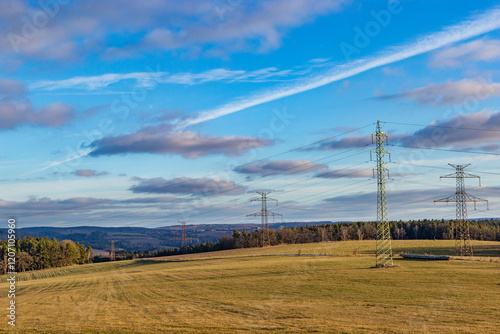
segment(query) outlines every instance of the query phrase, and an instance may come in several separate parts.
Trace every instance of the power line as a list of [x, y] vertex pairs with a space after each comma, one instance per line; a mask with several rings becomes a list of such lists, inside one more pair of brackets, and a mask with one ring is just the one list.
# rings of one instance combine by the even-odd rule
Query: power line
[[[348, 191], [362, 187], [364, 187], [367, 185], [363, 185], [356, 187], [352, 187], [353, 184], [359, 184], [359, 183], [368, 181], [370, 180], [363, 180], [357, 182], [340, 187], [335, 188], [325, 191], [317, 193], [315, 194], [320, 194], [331, 193], [335, 192], [336, 194], [344, 192], [342, 191], [338, 192], [338, 189], [346, 188], [350, 188], [345, 191]], [[204, 223], [209, 224], [213, 222], [221, 222], [223, 223], [230, 220], [241, 217], [241, 214], [238, 214], [225, 218], [222, 220], [219, 218], [206, 221]], [[312, 200], [304, 200], [306, 201], [301, 201], [304, 202], [308, 202]], [[281, 206], [280, 207], [284, 208], [287, 206]], [[311, 199], [314, 200], [318, 200], [315, 198]], [[219, 209], [215, 210], [213, 211], [219, 211]], [[157, 220], [159, 219], [154, 219]]]
[[384, 121], [386, 122], [381, 122], [383, 123], [401, 125], [419, 126], [428, 127], [444, 128], [455, 129], [465, 130], [484, 131], [489, 131], [500, 132], [500, 129], [480, 128], [460, 127], [449, 126], [439, 125], [428, 125], [412, 123], [394, 122]]
[[398, 144], [390, 144], [387, 146], [392, 146], [399, 147], [415, 149], [435, 150], [440, 151], [447, 151], [451, 152], [468, 153], [474, 154], [491, 155], [500, 156], [500, 153], [487, 152], [477, 151], [470, 151], [454, 149], [449, 149], [435, 148], [419, 146], [413, 146]]
[[[103, 216], [96, 218], [88, 218], [78, 222], [80, 225], [85, 223], [124, 216], [133, 213], [137, 213], [149, 210], [149, 208], [140, 208], [140, 209], [123, 212], [111, 215]], [[342, 154], [359, 149], [367, 145], [363, 145], [340, 153], [333, 154], [311, 162], [314, 162]], [[234, 190], [234, 186], [225, 186], [218, 190], [219, 195], [226, 192]], [[364, 153], [362, 150], [361, 152], [347, 156], [337, 159], [332, 160], [325, 162], [328, 163], [338, 161]], [[287, 174], [288, 175], [299, 173], [315, 168], [315, 166], [311, 166], [305, 169], [300, 169], [294, 172]], [[176, 198], [167, 204], [174, 204], [187, 200], [184, 198]], [[246, 184], [250, 182], [253, 185], [267, 181], [268, 180], [257, 181], [259, 182], [253, 182], [253, 179], [248, 181], [243, 181], [240, 185]], [[307, 162], [305, 163], [282, 170], [286, 171], [294, 169], [308, 164]], [[269, 177], [269, 174], [261, 176], [255, 178], [261, 179]], [[164, 218], [175, 216], [182, 214], [183, 213], [175, 213]], [[307, 179], [300, 181], [289, 184], [288, 185], [296, 184], [307, 180], [309, 179]], [[234, 199], [226, 202], [233, 202], [239, 199]], [[272, 174], [277, 174], [282, 171], [279, 171]], [[361, 164], [357, 164], [350, 167], [356, 166]]]
[[[448, 170], [449, 169], [445, 167], [433, 166], [425, 165], [408, 163], [404, 163], [392, 161], [392, 163], [402, 165], [407, 165], [415, 167], [431, 168], [438, 169], [444, 169]], [[485, 171], [473, 170], [478, 173], [497, 175], [500, 175], [500, 173]]]
[[[104, 216], [97, 218], [88, 218], [77, 223], [81, 224], [87, 223], [89, 222], [118, 217], [127, 215], [132, 213], [136, 213], [148, 210], [148, 208], [141, 208], [136, 210], [119, 213], [112, 215]], [[217, 193], [218, 195], [234, 190], [234, 186], [225, 186], [218, 190]], [[364, 153], [364, 151], [345, 157], [338, 159], [332, 160], [327, 163], [338, 161], [351, 157]], [[185, 201], [185, 198], [177, 198], [168, 204], [174, 204], [178, 202]], [[165, 216], [165, 218], [176, 216], [183, 213], [176, 213], [171, 215]], [[366, 146], [366, 145], [347, 151], [347, 152], [359, 149]], [[259, 181], [257, 182], [253, 182], [252, 186], [263, 182], [265, 181]], [[290, 174], [302, 172], [306, 169], [302, 169]], [[260, 179], [268, 177], [268, 175], [256, 177]], [[253, 181], [243, 181], [240, 185], [242, 185]], [[305, 180], [289, 184], [288, 186], [299, 183]], [[298, 167], [296, 166], [287, 169], [285, 170], [290, 170]], [[328, 157], [336, 156], [340, 154], [334, 154]], [[354, 173], [350, 173], [342, 176], [348, 176]], [[239, 199], [237, 199], [226, 201], [231, 202]], [[328, 181], [322, 181], [317, 183], [323, 183]], [[360, 165], [364, 163], [360, 163], [353, 166]], [[313, 166], [306, 170], [315, 168]], [[304, 181], [310, 180], [312, 178], [309, 178]], [[194, 217], [191, 214], [190, 217]], [[306, 163], [301, 165], [308, 164]]]
[[[219, 211], [227, 209], [225, 208], [218, 208], [212, 210], [194, 214], [189, 215], [189, 217], [193, 217], [202, 216], [206, 214], [213, 213]], [[306, 186], [280, 192], [280, 194], [282, 194], [307, 188], [308, 188], [317, 184], [316, 183], [314, 184], [308, 185]], [[150, 221], [154, 221], [167, 218], [176, 216], [183, 213], [177, 213], [170, 215], [161, 217], [153, 220], [143, 220], [138, 223]], [[238, 200], [239, 199], [235, 199], [233, 200], [227, 201], [219, 203], [213, 204], [215, 205], [219, 205], [224, 204]], [[333, 190], [330, 190], [332, 189], [322, 192], [316, 192], [316, 194], [320, 194], [328, 192], [332, 192]], [[340, 189], [351, 186], [351, 184], [343, 186], [333, 189]], [[319, 182], [322, 183], [326, 183], [336, 178], [331, 178], [325, 181]], [[275, 190], [278, 189], [283, 188], [281, 187], [276, 187]], [[311, 180], [309, 179], [305, 179], [304, 181]], [[360, 182], [365, 182], [367, 180], [364, 180]], [[301, 181], [294, 183], [296, 184], [301, 182]], [[356, 182], [355, 184], [360, 183]], [[350, 174], [345, 174], [348, 175]]]
[[[352, 188], [352, 185], [361, 183], [362, 182], [371, 181], [369, 180], [363, 180], [354, 183], [335, 188], [326, 191], [320, 192], [315, 193], [317, 194], [321, 194], [334, 192], [339, 193], [338, 189], [346, 188], [350, 188], [348, 190], [356, 189], [357, 188]], [[192, 217], [199, 216], [223, 210], [226, 210], [226, 208], [222, 208], [218, 209], [215, 209], [210, 211], [206, 211], [202, 213], [191, 215], [189, 216]], [[141, 221], [137, 222], [137, 223], [158, 221], [156, 220], [164, 219], [164, 217], [161, 217], [153, 219], [148, 219]], [[218, 218], [210, 221], [206, 221], [205, 223], [218, 222], [222, 221]], [[241, 214], [237, 214], [229, 218], [234, 218], [241, 217]], [[306, 188], [310, 186], [306, 186], [302, 188]], [[286, 192], [281, 192], [281, 194], [282, 194]], [[217, 203], [220, 204], [225, 204], [223, 203]], [[173, 216], [176, 214], [172, 215]]]
[[[300, 173], [317, 168], [313, 165], [302, 169], [298, 169], [310, 163], [309, 161], [286, 169], [255, 177], [259, 179], [256, 183], [253, 179], [242, 182], [239, 185], [248, 183], [254, 185], [276, 179], [269, 177], [275, 175], [291, 175], [296, 173]], [[303, 149], [332, 139], [367, 127], [373, 125], [373, 123], [335, 136], [330, 137], [277, 154], [238, 166], [236, 168], [258, 163], [290, 152]], [[500, 154], [483, 152], [436, 148], [412, 146], [394, 144], [389, 146], [398, 146], [408, 148], [434, 150], [455, 152], [494, 155], [500, 155]], [[147, 210], [150, 208], [142, 208], [135, 211], [129, 211], [119, 214], [100, 217], [96, 218], [94, 217], [81, 221], [80, 223], [92, 221], [97, 221], [105, 219], [114, 218], [125, 215]], [[365, 146], [356, 147], [349, 150], [323, 157], [312, 162], [322, 161], [331, 157], [344, 154], [354, 150], [358, 150]], [[282, 193], [292, 192], [301, 189], [311, 187], [318, 184], [327, 182], [335, 178], [310, 184], [306, 186], [288, 190]], [[107, 199], [97, 204], [109, 204], [111, 202], [135, 196], [134, 194], [113, 199]], [[89, 203], [67, 208], [63, 208], [62, 211], [73, 210], [96, 204], [97, 203]], [[183, 184], [185, 184], [187, 181], [156, 187], [155, 190], [159, 190]], [[234, 186], [227, 186], [218, 190], [218, 194], [222, 194], [234, 189]], [[185, 197], [179, 197], [167, 203], [173, 205], [181, 201], [186, 201]], [[61, 210], [53, 210], [51, 211], [25, 216], [23, 217], [30, 217], [53, 212], [60, 213]], [[306, 178], [287, 185], [286, 187], [314, 179], [314, 178]], [[203, 215], [223, 209], [223, 208], [205, 212], [194, 215], [195, 216]], [[163, 219], [182, 214], [182, 212], [161, 217], [157, 219]], [[365, 152], [360, 152], [349, 156], [334, 160], [332, 161], [337, 161], [351, 157]], [[214, 204], [219, 205], [232, 202], [239, 200], [235, 199]], [[297, 169], [291, 174], [282, 174], [287, 171]], [[205, 177], [211, 176], [219, 173], [221, 171], [209, 174]], [[345, 177], [354, 173], [338, 176]], [[424, 166], [431, 168], [440, 168], [432, 166]], [[485, 172], [491, 174], [500, 174], [500, 173]], [[463, 129], [477, 130], [479, 129], [464, 128]], [[325, 192], [315, 193], [315, 195], [325, 193]], [[227, 169], [222, 171], [235, 170], [233, 169]], [[403, 124], [405, 123], [393, 123], [395, 124]], [[382, 122], [385, 123], [392, 123], [394, 122]], [[381, 129], [380, 124], [377, 126]], [[500, 130], [490, 130], [493, 131], [500, 131]], [[423, 165], [415, 165], [421, 167]]]
[[[249, 162], [235, 167], [231, 169], [227, 169], [218, 171], [204, 176], [204, 179], [224, 172], [231, 171], [235, 169], [271, 159], [294, 151], [301, 150], [308, 147], [354, 132], [361, 130], [370, 126], [375, 123], [371, 123], [361, 127], [351, 130], [345, 132], [334, 136], [327, 137], [323, 139], [313, 142], [309, 144], [300, 146], [289, 150], [260, 159]], [[67, 211], [86, 207], [97, 204], [95, 203], [87, 203], [72, 207], [55, 210], [46, 211], [42, 213], [38, 213], [30, 215], [23, 216], [23, 218], [27, 218], [52, 213], [54, 213], [62, 210]], [[183, 181], [163, 186], [159, 186], [151, 189], [157, 190], [164, 189], [170, 187], [174, 187], [180, 185], [185, 184], [189, 181]], [[101, 204], [111, 203], [111, 202], [128, 198], [130, 198], [137, 195], [132, 194], [132, 195], [123, 196], [112, 199], [104, 200]]]

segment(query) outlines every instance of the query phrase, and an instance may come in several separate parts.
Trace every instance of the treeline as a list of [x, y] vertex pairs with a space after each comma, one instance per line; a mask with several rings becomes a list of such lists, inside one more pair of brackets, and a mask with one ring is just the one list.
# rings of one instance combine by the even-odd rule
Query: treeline
[[9, 250], [9, 244], [7, 240], [0, 240], [0, 275], [12, 270], [7, 270], [9, 253], [15, 247], [15, 266], [16, 272], [20, 272], [73, 265], [74, 264], [82, 264], [92, 262], [92, 247], [85, 248], [84, 245], [68, 240], [59, 241], [45, 237], [41, 238], [26, 237], [16, 240], [15, 245], [11, 245]]
[[[332, 241], [363, 240], [371, 240], [376, 239], [376, 222], [356, 222], [352, 223], [328, 224], [273, 230], [269, 231], [271, 245], [286, 244], [293, 244]], [[419, 220], [417, 221], [396, 221], [390, 222], [391, 237], [396, 240], [409, 239], [453, 239], [453, 221], [437, 220]], [[500, 221], [496, 220], [471, 222], [470, 227], [470, 233], [471, 239], [479, 240], [500, 241]], [[258, 247], [261, 241], [260, 231], [249, 234], [244, 231], [240, 232], [235, 230], [232, 236], [227, 239], [226, 243], [233, 244], [235, 248]]]
[[[269, 231], [270, 245], [308, 243], [332, 241], [363, 240], [376, 240], [376, 222], [356, 222], [354, 223], [341, 223], [305, 226], [300, 227], [273, 229]], [[117, 254], [117, 258], [127, 259], [149, 257], [176, 255], [190, 253], [196, 253], [241, 248], [258, 247], [262, 245], [262, 230], [255, 230], [250, 233], [245, 230], [240, 231], [235, 229], [231, 235], [225, 235], [214, 243], [207, 242], [182, 248], [168, 249], [160, 249], [156, 251], [144, 252], [128, 252]], [[391, 237], [396, 240], [411, 239], [434, 239], [449, 240], [453, 239], [453, 221], [437, 220], [395, 221], [390, 222]], [[470, 222], [470, 237], [475, 240], [500, 241], [500, 220], [490, 220], [474, 221]]]

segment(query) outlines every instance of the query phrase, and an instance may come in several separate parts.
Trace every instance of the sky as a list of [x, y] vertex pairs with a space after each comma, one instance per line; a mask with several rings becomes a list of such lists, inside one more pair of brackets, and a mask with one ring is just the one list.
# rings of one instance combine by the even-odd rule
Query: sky
[[375, 221], [377, 210], [377, 181], [373, 177], [372, 137], [378, 120], [388, 138], [387, 151], [389, 220], [455, 218], [454, 203], [433, 203], [455, 193], [455, 178], [439, 178], [456, 171], [450, 164], [470, 165], [465, 170], [482, 178], [466, 178], [466, 188], [472, 195], [489, 200], [489, 211], [485, 203], [469, 204], [469, 218], [500, 217], [500, 77], [500, 1], [335, 0], [155, 0], [136, 2], [119, 0], [95, 1], [48, 0], [44, 1], [0, 0], [0, 210], [5, 219], [16, 217], [19, 226], [121, 226], [162, 227], [187, 221], [191, 224], [246, 223], [261, 221], [245, 215], [260, 211], [257, 191], [271, 192], [270, 197], [279, 200], [268, 209], [283, 215], [283, 221]]

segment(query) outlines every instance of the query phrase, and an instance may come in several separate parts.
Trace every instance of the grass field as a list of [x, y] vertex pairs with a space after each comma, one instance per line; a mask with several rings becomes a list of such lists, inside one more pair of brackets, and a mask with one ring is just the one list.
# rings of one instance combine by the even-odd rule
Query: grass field
[[[125, 261], [59, 268], [17, 275], [21, 280], [17, 286], [17, 332], [92, 333], [365, 333], [373, 332], [390, 333], [497, 333], [500, 326], [500, 262], [491, 262], [500, 260], [500, 242], [473, 242], [475, 253], [483, 262], [448, 261], [419, 261], [396, 258], [394, 262], [401, 267], [373, 269], [374, 261], [373, 254], [374, 241], [353, 242], [277, 246], [263, 249], [246, 249], [154, 259], [154, 261]], [[453, 254], [453, 241], [393, 241], [393, 253], [408, 252], [424, 254]], [[0, 285], [0, 304], [8, 307], [7, 285], [3, 276]], [[0, 327], [1, 331], [11, 331], [4, 315]], [[324, 256], [304, 256], [305, 254], [328, 255]], [[166, 262], [174, 259], [180, 262]]]

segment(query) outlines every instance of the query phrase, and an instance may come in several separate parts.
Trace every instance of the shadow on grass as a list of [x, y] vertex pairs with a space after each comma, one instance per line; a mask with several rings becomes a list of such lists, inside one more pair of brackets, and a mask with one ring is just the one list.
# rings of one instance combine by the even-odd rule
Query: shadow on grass
[[[402, 253], [406, 253], [426, 255], [447, 255], [452, 256], [455, 254], [455, 250], [454, 246], [449, 247], [438, 247], [440, 246], [432, 247], [427, 247], [423, 246], [421, 247], [393, 247], [393, 253], [397, 254]], [[500, 257], [500, 244], [496, 245], [472, 245], [474, 256], [481, 257]]]

